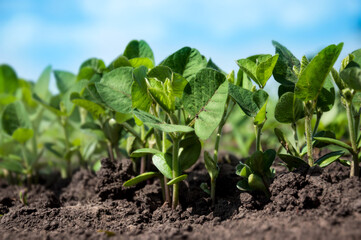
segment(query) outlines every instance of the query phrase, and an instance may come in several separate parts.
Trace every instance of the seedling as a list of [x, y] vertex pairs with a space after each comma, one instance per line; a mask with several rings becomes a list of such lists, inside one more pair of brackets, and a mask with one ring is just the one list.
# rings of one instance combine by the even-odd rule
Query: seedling
[[324, 137], [316, 137], [315, 139], [323, 142], [336, 145], [343, 148], [347, 150], [351, 153], [352, 157], [350, 173], [350, 176], [359, 176], [359, 168], [360, 138], [358, 137], [359, 133], [360, 111], [355, 110], [355, 103], [354, 99], [361, 90], [361, 49], [359, 49], [348, 55], [342, 62], [339, 72], [334, 69], [331, 70], [332, 75], [333, 79], [340, 90], [341, 100], [346, 109], [348, 124], [348, 129], [350, 138], [351, 146], [344, 143], [338, 140], [330, 138]]
[[19, 198], [20, 202], [24, 205], [28, 205], [27, 200], [27, 195], [28, 191], [26, 188], [19, 191]]

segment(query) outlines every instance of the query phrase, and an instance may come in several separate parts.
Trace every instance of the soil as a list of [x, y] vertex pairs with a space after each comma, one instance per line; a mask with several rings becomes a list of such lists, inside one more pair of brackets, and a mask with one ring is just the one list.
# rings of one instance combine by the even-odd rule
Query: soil
[[209, 196], [199, 188], [200, 184], [210, 180], [202, 162], [197, 163], [189, 173], [187, 180], [180, 186], [181, 206], [174, 210], [163, 204], [159, 180], [154, 180], [129, 188], [122, 188], [122, 183], [133, 176], [131, 162], [125, 159], [118, 162], [112, 162], [108, 159], [102, 159], [102, 169], [96, 174], [83, 169], [76, 171], [71, 180], [61, 180], [35, 185], [27, 192], [27, 206], [19, 201], [19, 192], [23, 187], [10, 185], [0, 180], [0, 225], [0, 239], [117, 239], [339, 239], [361, 239], [361, 184], [359, 178], [348, 178], [348, 168], [336, 163], [322, 169], [317, 167], [293, 172], [288, 172], [280, 166], [276, 166], [277, 174], [270, 188], [272, 195], [270, 201], [260, 195], [241, 192], [235, 187], [239, 177], [234, 174], [238, 159], [231, 157], [229, 162], [223, 162], [217, 184], [217, 202], [212, 209]]

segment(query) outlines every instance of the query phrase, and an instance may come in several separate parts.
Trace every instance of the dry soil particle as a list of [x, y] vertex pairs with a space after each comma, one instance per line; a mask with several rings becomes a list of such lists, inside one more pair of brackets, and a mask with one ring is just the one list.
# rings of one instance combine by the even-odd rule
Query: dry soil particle
[[361, 187], [360, 180], [356, 178], [348, 178], [348, 168], [336, 163], [324, 169], [317, 168], [289, 173], [285, 172], [278, 173], [270, 188], [272, 195], [270, 201], [259, 195], [242, 193], [234, 187], [239, 178], [233, 172], [238, 160], [233, 159], [230, 163], [223, 163], [217, 184], [218, 200], [214, 208], [210, 207], [210, 198], [198, 187], [201, 183], [210, 180], [201, 162], [193, 168], [184, 184], [181, 185], [181, 206], [173, 211], [162, 203], [161, 189], [158, 181], [151, 181], [135, 187], [123, 188], [121, 184], [133, 176], [129, 159], [114, 163], [105, 158], [102, 162], [102, 169], [96, 174], [83, 170], [76, 171], [71, 181], [60, 180], [49, 188], [44, 185], [34, 185], [28, 193], [28, 205], [21, 204], [18, 194], [22, 187], [10, 186], [0, 181], [0, 215], [0, 239], [106, 239], [110, 237], [117, 239], [278, 239], [361, 239]]

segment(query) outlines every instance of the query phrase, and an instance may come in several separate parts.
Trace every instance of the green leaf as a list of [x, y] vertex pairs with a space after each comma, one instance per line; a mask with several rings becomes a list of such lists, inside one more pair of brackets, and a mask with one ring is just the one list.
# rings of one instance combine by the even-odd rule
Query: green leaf
[[298, 157], [286, 154], [278, 154], [279, 158], [284, 162], [285, 162], [288, 168], [291, 169], [296, 168], [296, 169], [301, 167], [303, 168], [307, 168], [309, 167], [307, 163], [300, 158]]
[[160, 153], [162, 152], [156, 149], [150, 148], [141, 148], [143, 149], [138, 149], [132, 152], [130, 156], [130, 157], [135, 158], [141, 157], [149, 154], [155, 155], [156, 154]]
[[344, 155], [344, 152], [342, 151], [333, 151], [335, 152], [331, 152], [319, 158], [315, 163], [316, 164], [323, 168], [338, 160], [338, 159]]
[[279, 55], [277, 53], [275, 56], [271, 57], [266, 60], [262, 62], [257, 66], [256, 73], [257, 81], [261, 84], [260, 86], [261, 88], [265, 87], [266, 84], [269, 79], [272, 75], [273, 70], [277, 62], [278, 58]]
[[217, 162], [215, 161], [214, 160], [207, 151], [204, 151], [204, 158], [205, 166], [212, 180], [217, 178], [219, 173], [219, 168]]
[[31, 123], [28, 114], [25, 109], [23, 104], [22, 103], [17, 101], [10, 104], [6, 106], [3, 112], [1, 120], [1, 125], [3, 129], [7, 134], [11, 136], [18, 128], [31, 128]]
[[48, 95], [48, 91], [50, 79], [51, 74], [52, 70], [51, 66], [47, 66], [49, 67], [46, 67], [39, 78], [35, 84], [33, 91], [40, 97], [43, 99], [46, 99]]
[[352, 147], [349, 145], [343, 142], [336, 139], [325, 137], [314, 137], [314, 141], [315, 140], [326, 143], [335, 145], [346, 149], [352, 153], [353, 153]]
[[276, 81], [283, 85], [292, 86], [297, 82], [298, 78], [296, 74], [295, 74], [293, 70], [293, 65], [300, 69], [300, 61], [285, 47], [276, 41], [272, 41], [273, 46], [276, 48], [275, 52], [280, 55], [279, 56], [278, 60], [273, 70], [273, 75]]
[[21, 144], [23, 144], [25, 143], [33, 137], [34, 133], [35, 132], [31, 129], [27, 128], [18, 128], [13, 132], [12, 137], [12, 138]]
[[173, 90], [173, 94], [175, 97], [182, 98], [184, 90], [184, 89], [188, 83], [188, 82], [185, 78], [180, 75], [176, 73], [173, 73], [172, 86]]
[[318, 96], [328, 75], [339, 55], [343, 47], [343, 43], [337, 45], [331, 45], [325, 48], [316, 55], [302, 72], [300, 73], [298, 82], [296, 83], [295, 92], [296, 97], [304, 101], [315, 100]]
[[110, 71], [120, 67], [125, 67], [129, 66], [129, 67], [133, 66], [131, 64], [125, 56], [121, 55], [120, 55], [109, 64], [108, 69]]
[[[95, 58], [90, 58], [82, 63], [79, 69], [82, 70], [84, 68], [88, 68], [92, 69], [95, 73], [103, 73], [106, 69], [106, 67], [103, 61], [103, 60]], [[77, 80], [82, 80], [80, 79], [79, 79]]]
[[231, 84], [229, 84], [229, 94], [236, 102], [247, 116], [254, 117], [256, 116], [259, 109], [257, 105], [253, 100], [253, 92], [249, 90], [242, 88], [242, 87]]
[[38, 96], [34, 93], [32, 97], [33, 97], [33, 99], [43, 106], [43, 107], [51, 112], [57, 116], [66, 116], [66, 113], [61, 111], [58, 109], [45, 102]]
[[240, 69], [239, 69], [237, 73], [237, 79], [234, 85], [239, 86], [245, 89], [250, 90], [251, 90], [253, 86], [252, 81], [248, 78], [247, 74]]
[[19, 82], [15, 71], [8, 65], [2, 64], [4, 65], [0, 65], [0, 93], [3, 93], [12, 94], [15, 92], [19, 85]]
[[[211, 68], [218, 71], [222, 73], [225, 73], [222, 71], [223, 70], [219, 68], [212, 60], [213, 59], [209, 59], [206, 66], [207, 68]], [[233, 81], [232, 83], [234, 83]]]
[[241, 59], [237, 61], [237, 63], [241, 70], [245, 73], [253, 80], [259, 85], [261, 85], [261, 83], [259, 83], [256, 76], [257, 74], [257, 67], [256, 63], [247, 58], [248, 59]]
[[166, 66], [170, 68], [175, 72], [182, 75], [182, 76], [188, 80], [189, 80], [200, 70], [206, 67], [207, 63], [207, 61], [205, 57], [200, 54], [198, 50], [190, 48], [191, 47], [184, 47], [171, 55], [164, 60], [159, 64], [162, 66]]
[[341, 91], [347, 87], [347, 85], [340, 77], [337, 71], [333, 67], [331, 70], [331, 74], [332, 78], [338, 87], [340, 91]]
[[171, 124], [164, 123], [163, 121], [148, 113], [138, 109], [134, 109], [133, 112], [137, 118], [150, 127], [153, 127], [159, 130], [166, 132], [190, 132], [194, 131], [194, 129], [188, 126]]
[[361, 91], [361, 68], [359, 67], [349, 67], [340, 72], [340, 76], [347, 84], [349, 86], [353, 89], [357, 91]]
[[183, 97], [183, 102], [185, 110], [193, 117], [195, 117], [195, 132], [200, 139], [207, 139], [212, 133], [218, 125], [221, 120], [228, 95], [228, 83], [224, 75], [215, 70], [207, 68], [201, 70], [197, 73], [196, 77], [191, 80], [184, 90]]
[[173, 72], [172, 71], [169, 67], [165, 66], [157, 66], [150, 70], [147, 75], [148, 78], [155, 78], [159, 80], [160, 81], [165, 82], [166, 79], [172, 79]]
[[156, 167], [163, 175], [169, 179], [172, 179], [173, 176], [172, 171], [172, 156], [168, 154], [163, 153], [159, 153], [154, 155], [153, 154], [152, 161], [153, 163]]
[[195, 164], [199, 157], [201, 152], [201, 147], [202, 149], [201, 143], [198, 138], [195, 134], [190, 135], [192, 136], [188, 136], [180, 141], [179, 145], [180, 151], [179, 159], [181, 172], [182, 171], [186, 170]]
[[266, 173], [270, 170], [270, 168], [274, 161], [276, 156], [276, 151], [272, 149], [267, 149], [267, 150], [263, 152], [263, 172]]
[[100, 82], [95, 84], [99, 94], [104, 102], [107, 106], [116, 111], [122, 113], [130, 113], [131, 111], [132, 102], [131, 93], [131, 89], [133, 81], [133, 69], [130, 67], [121, 67], [116, 69], [115, 69], [110, 72], [105, 74]]
[[291, 92], [287, 92], [281, 96], [275, 108], [275, 116], [276, 120], [282, 123], [294, 123], [298, 121], [300, 119], [304, 117], [304, 113], [303, 104], [301, 100], [297, 98], [295, 98], [294, 93]]
[[140, 57], [138, 58], [134, 58], [129, 60], [129, 64], [130, 63], [132, 67], [136, 68], [142, 66], [144, 66], [148, 68], [149, 69], [153, 68], [154, 66], [154, 64], [152, 60], [148, 58], [144, 57]]
[[84, 99], [80, 98], [79, 94], [77, 93], [73, 93], [71, 96], [71, 101], [78, 106], [79, 106], [85, 109], [90, 113], [96, 118], [98, 119], [100, 116], [105, 115], [105, 111], [103, 107], [94, 102]]
[[259, 109], [258, 113], [257, 114], [254, 119], [254, 124], [257, 125], [264, 123], [266, 119], [266, 109], [268, 101], [268, 93], [262, 90], [257, 90], [259, 91], [254, 92], [252, 98], [253, 96], [253, 100], [256, 104]]
[[279, 99], [284, 94], [288, 92], [290, 92], [294, 93], [294, 91], [295, 85], [280, 85], [278, 89], [278, 93]]
[[186, 179], [188, 175], [186, 174], [179, 176], [171, 180], [167, 183], [167, 185], [171, 185], [176, 184]]
[[143, 40], [131, 40], [126, 47], [123, 55], [129, 59], [138, 58], [149, 58], [153, 63], [154, 61], [154, 56], [153, 52], [147, 42]]
[[173, 90], [170, 79], [167, 79], [163, 82], [154, 78], [150, 78], [149, 81], [148, 90], [151, 95], [155, 101], [155, 102], [159, 104], [163, 110], [169, 113], [171, 113], [175, 111], [175, 97], [173, 93]]
[[8, 159], [10, 160], [5, 159], [5, 160], [0, 161], [0, 169], [6, 169], [6, 170], [20, 174], [23, 174], [24, 169], [20, 162], [18, 161], [12, 160]]
[[319, 95], [317, 99], [317, 105], [316, 107], [320, 109], [324, 112], [326, 112], [332, 109], [333, 106], [335, 101], [335, 91], [334, 86], [331, 80], [331, 76], [329, 75], [328, 75], [323, 86]]
[[255, 151], [251, 156], [248, 161], [249, 167], [251, 168], [252, 172], [256, 173], [262, 176], [265, 175], [264, 166], [264, 162], [265, 164], [263, 157], [263, 153], [260, 151]]
[[355, 56], [352, 54], [348, 54], [348, 56], [347, 56], [342, 60], [339, 72], [343, 71], [347, 66], [348, 64], [354, 60]]
[[69, 72], [54, 70], [54, 74], [57, 86], [59, 91], [63, 94], [67, 92], [71, 87], [72, 86], [76, 83], [77, 79], [76, 75], [73, 74]]
[[247, 192], [252, 191], [252, 190], [249, 185], [248, 182], [248, 178], [244, 179], [243, 179], [237, 182], [237, 188], [242, 191], [246, 191]]
[[155, 177], [160, 177], [160, 174], [156, 172], [147, 172], [142, 174], [141, 174], [127, 181], [123, 184], [124, 187], [128, 187], [133, 186], [141, 182], [149, 179]]
[[153, 100], [152, 99], [150, 95], [148, 94], [146, 81], [145, 79], [147, 75], [147, 68], [143, 66], [134, 69], [133, 73], [134, 81], [131, 88], [132, 104], [132, 108], [137, 108], [144, 111], [148, 112], [151, 106]]
[[248, 178], [251, 173], [252, 175], [252, 171], [251, 169], [248, 165], [241, 162], [239, 162], [239, 163], [236, 167], [236, 174], [244, 178]]
[[207, 183], [203, 182], [204, 183], [201, 183], [200, 187], [203, 191], [209, 195], [211, 195], [211, 192], [209, 188]]

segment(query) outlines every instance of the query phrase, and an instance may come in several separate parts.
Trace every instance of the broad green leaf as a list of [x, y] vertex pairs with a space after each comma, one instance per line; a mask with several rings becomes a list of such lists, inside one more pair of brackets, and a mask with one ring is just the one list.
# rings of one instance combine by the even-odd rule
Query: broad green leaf
[[294, 123], [298, 121], [300, 119], [304, 117], [304, 113], [303, 104], [301, 100], [297, 98], [295, 98], [294, 93], [291, 92], [287, 92], [281, 96], [275, 108], [275, 116], [276, 120], [282, 123]]
[[172, 159], [171, 155], [163, 153], [159, 153], [154, 155], [153, 155], [152, 159], [153, 163], [156, 167], [163, 175], [169, 179], [171, 179], [173, 178], [172, 169]]
[[248, 178], [251, 173], [252, 175], [252, 171], [251, 169], [248, 165], [241, 162], [236, 166], [236, 174], [244, 178]]
[[[94, 70], [94, 72], [99, 73], [103, 73], [106, 69], [106, 67], [103, 61], [103, 60], [95, 58], [90, 58], [82, 63], [79, 69], [80, 70], [84, 68], [90, 68]], [[77, 79], [80, 80], [82, 79]]]
[[237, 79], [234, 85], [239, 86], [245, 89], [250, 90], [251, 90], [253, 86], [252, 82], [247, 75], [247, 74], [240, 69], [239, 69], [237, 73]]
[[353, 153], [352, 147], [349, 145], [343, 142], [336, 139], [325, 137], [314, 137], [314, 141], [315, 140], [326, 143], [335, 145], [346, 149], [352, 153]]
[[173, 73], [172, 84], [173, 93], [175, 97], [182, 98], [184, 90], [184, 89], [188, 83], [188, 82], [185, 78], [180, 75], [176, 73]]
[[285, 47], [279, 43], [275, 41], [272, 41], [273, 46], [275, 47], [275, 52], [280, 55], [279, 56], [278, 60], [275, 66], [273, 71], [273, 75], [276, 81], [283, 85], [288, 85], [292, 86], [297, 82], [298, 78], [296, 74], [295, 74], [293, 70], [293, 65], [300, 69], [300, 61]]
[[266, 84], [269, 79], [272, 75], [273, 70], [277, 62], [278, 58], [279, 55], [277, 53], [275, 56], [271, 57], [266, 60], [262, 62], [257, 66], [256, 73], [257, 80], [260, 84], [261, 89], [262, 88], [265, 87]]
[[184, 47], [171, 55], [164, 60], [159, 64], [162, 66], [166, 66], [170, 68], [175, 72], [182, 75], [185, 78], [189, 81], [198, 71], [206, 67], [207, 63], [207, 61], [205, 57], [200, 54], [198, 50], [190, 48], [191, 47]]
[[339, 72], [343, 71], [347, 66], [350, 62], [354, 60], [355, 56], [351, 54], [347, 54], [349, 55], [342, 60]]
[[295, 85], [280, 85], [278, 89], [278, 93], [279, 99], [284, 94], [288, 92], [290, 92], [294, 93], [294, 91]]
[[340, 76], [347, 84], [349, 86], [353, 89], [357, 91], [361, 91], [361, 68], [359, 67], [351, 67], [344, 69], [341, 73], [340, 71]]
[[279, 158], [284, 162], [285, 162], [287, 166], [289, 169], [298, 168], [302, 167], [307, 168], [309, 167], [307, 163], [300, 158], [298, 157], [286, 154], [278, 154]]
[[195, 164], [195, 163], [198, 159], [200, 155], [202, 146], [201, 147], [201, 142], [200, 142], [195, 134], [192, 134], [192, 135], [185, 138], [181, 140], [179, 144], [180, 152], [179, 158], [180, 166], [181, 171], [187, 170], [189, 168]]
[[4, 65], [0, 65], [0, 93], [12, 94], [15, 92], [19, 85], [17, 76], [15, 71], [8, 65], [2, 64]]
[[104, 102], [105, 102], [107, 106], [118, 112], [123, 113], [127, 113], [131, 112], [132, 101], [131, 94], [131, 88], [133, 81], [133, 69], [130, 67], [122, 67], [113, 70], [110, 72], [105, 74], [100, 82], [95, 84], [99, 94]]
[[130, 114], [125, 114], [117, 112], [115, 114], [115, 118], [118, 123], [120, 124], [125, 122], [133, 118], [133, 115], [129, 113]]
[[214, 160], [207, 151], [204, 151], [204, 158], [205, 166], [212, 180], [217, 178], [217, 177], [219, 173], [219, 168], [217, 162], [215, 161]]
[[331, 77], [332, 76], [328, 75], [323, 86], [319, 95], [317, 99], [317, 108], [321, 109], [324, 112], [326, 112], [332, 109], [333, 106], [335, 101], [335, 91], [334, 86], [331, 80]]
[[73, 93], [71, 96], [71, 101], [78, 106], [79, 106], [85, 109], [90, 113], [96, 118], [98, 118], [103, 115], [105, 115], [105, 111], [103, 107], [94, 102], [84, 99], [80, 98], [79, 94], [77, 93]]
[[144, 124], [150, 126], [148, 127], [153, 127], [159, 130], [166, 132], [190, 132], [194, 131], [194, 129], [188, 126], [180, 125], [168, 124], [163, 122], [163, 121], [148, 113], [138, 109], [134, 109], [133, 112], [137, 118], [143, 122]]
[[325, 48], [316, 55], [307, 66], [300, 74], [298, 82], [296, 83], [295, 92], [296, 97], [304, 101], [315, 100], [318, 96], [328, 75], [331, 70], [341, 51], [344, 43], [341, 43], [337, 45], [331, 45]]
[[11, 159], [7, 160], [7, 159], [0, 161], [0, 169], [6, 169], [6, 170], [20, 174], [22, 174], [24, 170], [24, 169], [20, 162], [19, 161], [15, 161]]
[[211, 68], [220, 72], [224, 74], [223, 70], [218, 67], [212, 60], [213, 59], [209, 59], [206, 66], [207, 68]]
[[13, 132], [12, 137], [12, 138], [21, 144], [23, 144], [25, 143], [33, 137], [34, 133], [35, 132], [31, 129], [27, 128], [18, 128]]
[[228, 95], [228, 83], [224, 75], [215, 70], [206, 68], [208, 69], [203, 69], [196, 74], [196, 77], [191, 80], [188, 85], [184, 88], [183, 99], [184, 109], [194, 117], [195, 117], [195, 129], [196, 133], [200, 139], [207, 139], [212, 133], [218, 125], [221, 120]]
[[155, 102], [159, 104], [163, 110], [169, 113], [171, 113], [175, 111], [175, 97], [173, 93], [173, 90], [172, 85], [170, 79], [167, 79], [163, 82], [154, 78], [150, 78], [148, 81], [148, 90], [151, 95], [155, 101]]
[[264, 168], [264, 161], [263, 154], [261, 151], [257, 151], [253, 153], [247, 162], [249, 165], [249, 166], [253, 172], [258, 174], [262, 176], [263, 175], [265, 175]]
[[63, 94], [69, 90], [75, 83], [77, 81], [77, 77], [73, 74], [69, 72], [54, 70], [54, 74], [57, 86], [59, 91]]
[[231, 84], [229, 84], [229, 94], [236, 102], [247, 116], [253, 117], [256, 116], [259, 109], [257, 105], [253, 100], [253, 92], [249, 90], [242, 88], [242, 87]]
[[132, 152], [130, 156], [130, 157], [135, 158], [141, 157], [147, 155], [151, 154], [154, 155], [162, 152], [156, 149], [150, 148], [141, 148], [143, 149], [138, 149]]
[[356, 62], [360, 67], [361, 65], [361, 48], [359, 49], [358, 49], [352, 52], [352, 54], [354, 57], [353, 61]]
[[156, 172], [147, 172], [142, 174], [141, 174], [127, 181], [123, 184], [124, 187], [128, 187], [133, 186], [141, 182], [149, 179], [155, 177], [160, 177], [160, 174]]
[[16, 97], [10, 94], [4, 93], [0, 93], [0, 105], [4, 105], [4, 106], [14, 102], [18, 99]]
[[261, 85], [258, 81], [256, 76], [257, 74], [257, 67], [256, 63], [252, 61], [249, 59], [241, 59], [237, 61], [237, 63], [241, 70], [245, 73], [253, 80], [259, 85]]
[[50, 79], [51, 74], [52, 70], [51, 66], [49, 66], [45, 68], [41, 75], [36, 82], [33, 90], [40, 98], [45, 99], [46, 99], [48, 95], [48, 91]]
[[274, 130], [276, 137], [277, 135], [278, 140], [288, 153], [289, 153], [294, 156], [299, 156], [299, 154], [298, 152], [280, 129], [276, 128]]
[[7, 134], [11, 136], [18, 128], [31, 128], [31, 123], [28, 114], [25, 109], [23, 104], [21, 102], [17, 101], [10, 104], [6, 106], [2, 114], [1, 125], [3, 129]]
[[270, 168], [274, 161], [276, 156], [276, 151], [272, 149], [267, 149], [267, 150], [263, 152], [263, 169], [264, 173], [268, 173], [266, 172], [270, 170]]
[[74, 111], [76, 106], [75, 105], [71, 100], [71, 94], [75, 92], [78, 93], [78, 92], [82, 92], [87, 86], [89, 82], [87, 80], [83, 79], [83, 80], [78, 81], [74, 84], [62, 95], [61, 96], [61, 105], [60, 109], [64, 109], [62, 110], [67, 113], [67, 115], [71, 117], [73, 112]]
[[129, 66], [130, 67], [132, 66], [128, 59], [125, 56], [121, 55], [120, 55], [109, 64], [108, 69], [110, 71], [120, 67], [125, 67]]
[[154, 56], [153, 52], [147, 42], [143, 40], [131, 40], [126, 47], [123, 55], [129, 59], [138, 58], [149, 58], [153, 63], [154, 61]]
[[142, 66], [144, 66], [148, 68], [149, 69], [153, 68], [154, 66], [154, 64], [152, 60], [148, 58], [144, 57], [140, 57], [138, 58], [134, 58], [129, 60], [129, 64], [130, 63], [132, 67], [136, 68]]
[[331, 152], [319, 158], [315, 163], [316, 164], [323, 168], [338, 160], [338, 159], [344, 155], [344, 152], [342, 151], [333, 151], [335, 152]]
[[176, 184], [186, 179], [188, 175], [186, 174], [179, 176], [175, 178], [174, 178], [167, 183], [167, 185], [171, 185]]
[[147, 75], [148, 78], [155, 78], [163, 82], [165, 82], [166, 79], [172, 79], [172, 75], [173, 73], [171, 69], [169, 67], [165, 66], [156, 66], [149, 71]]
[[152, 99], [149, 95], [147, 90], [147, 86], [145, 78], [147, 75], [147, 68], [144, 66], [142, 66], [135, 69], [134, 69], [133, 73], [134, 81], [131, 88], [132, 104], [132, 108], [137, 108], [144, 111], [148, 112], [151, 106], [153, 100]]

